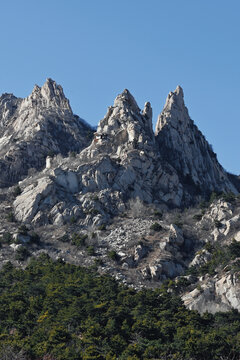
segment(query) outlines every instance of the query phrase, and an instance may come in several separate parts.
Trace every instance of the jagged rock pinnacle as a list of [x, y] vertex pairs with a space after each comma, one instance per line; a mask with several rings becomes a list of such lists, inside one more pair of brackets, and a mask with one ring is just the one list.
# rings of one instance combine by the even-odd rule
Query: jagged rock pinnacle
[[156, 126], [155, 134], [160, 151], [164, 157], [178, 172], [187, 182], [201, 187], [201, 191], [205, 189], [211, 191], [214, 189], [220, 191], [231, 191], [236, 193], [236, 189], [229, 180], [227, 174], [218, 162], [216, 156], [211, 147], [189, 116], [188, 111], [185, 105], [183, 91], [179, 85], [175, 91], [169, 93], [164, 107], [162, 112], [159, 116]]
[[77, 152], [91, 142], [87, 135], [91, 134], [91, 127], [84, 123], [77, 117], [73, 115], [68, 99], [65, 96], [62, 87], [50, 78], [48, 78], [42, 87], [35, 85], [31, 94], [24, 99], [17, 98], [12, 95], [2, 96], [0, 99], [0, 130], [2, 138], [0, 136], [0, 187], [15, 183], [24, 176], [26, 176], [29, 168], [40, 169], [45, 165], [45, 159], [48, 153], [67, 155], [69, 151]]
[[128, 89], [124, 89], [124, 91], [116, 97], [115, 101], [114, 102], [114, 106], [119, 107], [123, 107], [124, 109], [128, 109], [133, 111], [134, 112], [139, 113], [140, 111], [140, 109], [137, 104], [134, 98]]
[[41, 107], [56, 108], [61, 108], [62, 111], [68, 111], [72, 113], [72, 111], [68, 100], [65, 96], [62, 87], [53, 80], [48, 77], [46, 81], [42, 87], [35, 85], [33, 90], [31, 94], [23, 101], [22, 107], [37, 106]]

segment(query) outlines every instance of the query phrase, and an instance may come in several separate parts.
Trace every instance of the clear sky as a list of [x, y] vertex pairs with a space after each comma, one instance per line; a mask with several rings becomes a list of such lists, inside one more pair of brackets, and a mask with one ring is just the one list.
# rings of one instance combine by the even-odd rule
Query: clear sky
[[94, 0], [1, 0], [0, 4], [1, 18], [0, 25], [1, 43], [0, 66], [0, 93], [9, 92], [19, 97], [24, 97], [30, 94], [35, 83], [42, 85], [49, 76], [62, 86], [66, 95], [70, 100], [73, 111], [94, 126], [105, 114], [108, 106], [112, 105], [115, 97], [127, 87], [132, 93], [142, 109], [145, 101], [150, 101], [153, 107], [154, 125], [164, 104], [168, 92], [174, 90], [179, 83], [184, 89], [186, 105], [192, 118], [211, 144], [224, 168], [236, 174], [240, 173], [239, 145], [240, 131], [239, 99], [240, 95], [240, 0], [234, 0]]

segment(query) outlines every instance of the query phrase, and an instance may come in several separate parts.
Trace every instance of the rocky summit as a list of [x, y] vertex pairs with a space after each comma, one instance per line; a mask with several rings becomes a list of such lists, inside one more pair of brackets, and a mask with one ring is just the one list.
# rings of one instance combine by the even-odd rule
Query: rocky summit
[[53, 80], [48, 79], [41, 88], [36, 84], [30, 96], [24, 99], [17, 98], [11, 94], [3, 94], [0, 98], [0, 187], [6, 187], [14, 184], [28, 175], [28, 172], [38, 171], [44, 168], [47, 155], [62, 154], [65, 156], [72, 151], [79, 151], [89, 144], [92, 134], [92, 128], [88, 125], [80, 118], [72, 113], [69, 103], [64, 94], [61, 86], [56, 84]]
[[[72, 111], [61, 86], [50, 79], [41, 87], [35, 86], [30, 96], [24, 99], [17, 98], [11, 94], [3, 94], [0, 98], [0, 209], [1, 220], [0, 229], [2, 244], [0, 251], [1, 265], [10, 260], [18, 266], [25, 266], [31, 255], [37, 256], [43, 252], [48, 253], [52, 258], [86, 266], [97, 264], [99, 273], [109, 273], [122, 282], [137, 289], [144, 287], [154, 288], [167, 283], [170, 291], [177, 291], [189, 308], [204, 312], [226, 311], [232, 308], [240, 309], [240, 285], [239, 281], [240, 267], [240, 216], [239, 177], [227, 173], [219, 163], [211, 146], [189, 116], [184, 100], [183, 89], [179, 86], [168, 95], [164, 108], [158, 118], [155, 131], [152, 126], [152, 108], [148, 101], [141, 110], [130, 92], [126, 88], [108, 109], [106, 115], [99, 123], [96, 131]], [[25, 251], [26, 256], [16, 257], [16, 253]]]

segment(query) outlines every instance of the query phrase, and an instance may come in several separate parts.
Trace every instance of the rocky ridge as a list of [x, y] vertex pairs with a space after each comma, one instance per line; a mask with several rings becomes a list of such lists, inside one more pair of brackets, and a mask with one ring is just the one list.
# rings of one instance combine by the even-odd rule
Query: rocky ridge
[[[152, 127], [152, 111], [150, 103], [146, 103], [142, 111], [127, 89], [115, 99], [113, 106], [109, 107], [106, 116], [100, 122], [92, 140], [85, 139], [92, 136], [92, 129], [73, 113], [61, 87], [49, 78], [42, 88], [36, 86], [28, 98], [22, 100], [6, 94], [1, 97], [0, 113], [2, 170], [0, 178], [4, 187], [0, 192], [2, 199], [0, 210], [3, 218], [0, 231], [3, 237], [8, 231], [8, 243], [0, 250], [2, 262], [11, 257], [22, 247], [27, 247], [33, 256], [45, 251], [54, 258], [88, 266], [98, 262], [100, 272], [112, 274], [123, 282], [136, 288], [158, 286], [170, 279], [175, 285], [168, 291], [179, 291], [187, 307], [203, 311], [225, 310], [239, 307], [238, 297], [239, 287], [236, 266], [226, 270], [220, 266], [214, 276], [201, 275], [215, 257], [214, 243], [229, 247], [233, 239], [240, 241], [239, 229], [240, 225], [238, 191], [239, 179], [226, 173], [219, 163], [209, 144], [190, 118], [184, 103], [183, 92], [180, 87], [168, 95], [165, 107], [159, 117], [154, 135]], [[201, 209], [199, 204], [209, 198], [209, 193], [214, 191], [223, 196]], [[40, 235], [40, 243], [32, 242], [34, 232]], [[17, 179], [21, 179], [18, 183], [18, 192], [12, 185]], [[186, 275], [189, 270], [194, 269], [194, 275]], [[18, 229], [25, 226], [24, 234]], [[18, 140], [13, 142], [11, 133]], [[224, 196], [229, 197], [230, 201], [224, 200]], [[238, 260], [231, 258], [231, 263]]]

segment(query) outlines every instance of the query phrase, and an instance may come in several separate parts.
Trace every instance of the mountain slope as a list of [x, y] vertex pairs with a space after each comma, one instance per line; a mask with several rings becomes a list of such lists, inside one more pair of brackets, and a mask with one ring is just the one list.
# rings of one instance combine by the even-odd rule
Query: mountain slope
[[[169, 280], [169, 290], [179, 293], [188, 307], [202, 311], [228, 310], [233, 307], [240, 309], [238, 274], [240, 270], [238, 263], [239, 246], [232, 240], [240, 241], [240, 221], [239, 214], [240, 204], [237, 189], [239, 179], [226, 173], [217, 160], [209, 144], [190, 118], [183, 100], [183, 93], [180, 87], [170, 94], [158, 122], [155, 136], [152, 127], [152, 111], [150, 103], [146, 103], [142, 111], [138, 106], [133, 96], [125, 89], [108, 109], [106, 116], [101, 120], [91, 142], [86, 141], [85, 137], [91, 129], [72, 114], [68, 101], [64, 96], [61, 88], [49, 79], [42, 88], [36, 87], [30, 97], [24, 100], [16, 98], [12, 95], [2, 95], [2, 116], [2, 157], [9, 156], [9, 143], [15, 155], [12, 162], [14, 170], [21, 167], [17, 175], [26, 177], [18, 183], [20, 189], [15, 193], [11, 187], [0, 188], [0, 232], [3, 246], [0, 250], [2, 262], [10, 258], [18, 265], [23, 265], [14, 258], [20, 251], [24, 263], [27, 251], [36, 256], [44, 251], [55, 259], [60, 258], [67, 262], [87, 266], [96, 264], [100, 273], [108, 273], [137, 289], [144, 287], [157, 287]], [[8, 186], [13, 183], [9, 170], [0, 174]], [[47, 157], [45, 151], [49, 149], [65, 156]], [[25, 148], [19, 150], [21, 144], [26, 144], [37, 151], [28, 154]], [[35, 170], [26, 175], [23, 170], [33, 166]], [[12, 141], [11, 132], [17, 137], [16, 142]], [[44, 163], [36, 170], [41, 158]], [[209, 203], [209, 193], [215, 190]], [[37, 242], [35, 232], [41, 237]], [[15, 162], [19, 155], [19, 164]], [[7, 184], [7, 175], [11, 181]]]

